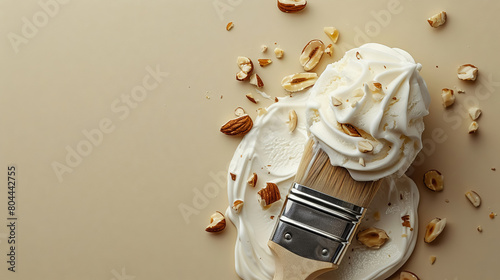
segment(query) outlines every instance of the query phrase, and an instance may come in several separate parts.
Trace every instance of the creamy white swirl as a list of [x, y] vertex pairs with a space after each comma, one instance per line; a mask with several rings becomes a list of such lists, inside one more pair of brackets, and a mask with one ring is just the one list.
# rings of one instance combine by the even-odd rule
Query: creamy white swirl
[[[424, 129], [423, 117], [427, 115], [430, 102], [430, 97], [425, 83], [419, 74], [421, 67], [406, 51], [372, 43], [348, 51], [341, 60], [328, 66], [310, 92], [310, 97], [307, 104], [307, 126], [320, 148], [327, 152], [333, 165], [346, 167], [354, 179], [360, 181], [376, 180], [394, 174], [401, 177], [411, 164], [422, 147], [421, 135]], [[345, 130], [355, 128], [360, 136], [349, 135]], [[366, 152], [359, 146], [364, 144], [373, 150]]]

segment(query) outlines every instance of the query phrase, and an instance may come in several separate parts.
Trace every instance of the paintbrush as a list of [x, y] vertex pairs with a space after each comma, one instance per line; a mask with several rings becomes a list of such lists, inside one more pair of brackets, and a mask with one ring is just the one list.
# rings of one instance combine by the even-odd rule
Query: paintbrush
[[369, 204], [376, 193], [382, 181], [355, 181], [344, 167], [332, 166], [327, 153], [314, 145], [314, 140], [310, 139], [307, 143], [294, 181], [283, 207], [279, 218], [269, 241], [268, 245], [276, 257], [276, 265], [275, 280], [305, 279], [314, 279], [319, 275], [338, 267]]

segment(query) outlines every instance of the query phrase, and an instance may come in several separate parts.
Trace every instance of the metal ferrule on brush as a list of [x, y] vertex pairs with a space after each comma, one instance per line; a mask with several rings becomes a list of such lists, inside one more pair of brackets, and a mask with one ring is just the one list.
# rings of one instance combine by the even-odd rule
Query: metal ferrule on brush
[[279, 219], [277, 223], [273, 234], [271, 240], [290, 251], [302, 257], [321, 261], [330, 262], [338, 265], [342, 259], [359, 224], [365, 212], [365, 208], [334, 198], [302, 185], [294, 183], [288, 196]]

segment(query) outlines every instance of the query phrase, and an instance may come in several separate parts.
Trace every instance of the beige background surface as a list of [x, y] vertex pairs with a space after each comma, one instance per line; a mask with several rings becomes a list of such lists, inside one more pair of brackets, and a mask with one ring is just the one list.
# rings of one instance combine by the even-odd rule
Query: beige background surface
[[[301, 14], [281, 14], [274, 1], [214, 0], [204, 1], [76, 1], [25, 1], [3, 0], [0, 4], [0, 123], [2, 134], [0, 142], [0, 279], [21, 279], [239, 279], [234, 271], [233, 250], [236, 233], [231, 223], [222, 234], [212, 235], [203, 231], [212, 212], [225, 210], [227, 203], [225, 180], [226, 167], [240, 139], [223, 135], [218, 130], [225, 121], [233, 117], [234, 107], [243, 106], [254, 118], [256, 108], [272, 104], [266, 100], [255, 106], [243, 96], [254, 91], [252, 85], [235, 81], [235, 58], [242, 54], [253, 59], [271, 57], [275, 45], [285, 49], [285, 57], [265, 68], [255, 67], [265, 84], [265, 91], [272, 96], [285, 96], [279, 82], [283, 76], [300, 71], [298, 56], [304, 45], [314, 37], [329, 42], [323, 31], [323, 26], [336, 26], [342, 33], [332, 58], [325, 57], [316, 72], [340, 58], [346, 49], [367, 42], [377, 42], [407, 50], [423, 65], [422, 75], [428, 84], [432, 98], [431, 113], [426, 119], [425, 147], [411, 172], [421, 192], [419, 241], [413, 255], [404, 268], [416, 273], [423, 279], [498, 279], [496, 267], [500, 253], [500, 218], [489, 219], [489, 212], [500, 212], [499, 171], [491, 171], [492, 166], [500, 169], [498, 138], [500, 75], [498, 68], [498, 16], [500, 3], [493, 1], [413, 1], [407, 0], [353, 1], [311, 1]], [[7, 168], [12, 163], [17, 167], [16, 273], [8, 272]], [[448, 218], [448, 224], [442, 236], [432, 245], [421, 242], [425, 224], [435, 216]], [[431, 168], [440, 170], [446, 177], [445, 190], [439, 194], [428, 191], [421, 183], [422, 173]], [[474, 84], [456, 79], [456, 67], [470, 62], [480, 68], [480, 77]], [[439, 94], [444, 87], [465, 89], [452, 109], [443, 110]], [[480, 132], [476, 135], [467, 135], [470, 120], [465, 109], [477, 104], [485, 113], [479, 120]], [[449, 21], [437, 31], [428, 26], [426, 18], [442, 10], [448, 11]], [[464, 191], [475, 189], [483, 197], [483, 205], [476, 210], [465, 200]], [[59, 179], [53, 165], [67, 166]], [[191, 206], [191, 215], [184, 217], [179, 209]], [[78, 150], [85, 155], [79, 159], [67, 155]], [[236, 26], [228, 33], [224, 26], [232, 20]], [[89, 142], [83, 132], [94, 133], [94, 143]], [[266, 54], [259, 53], [263, 43], [272, 50]], [[429, 265], [429, 255], [437, 255], [436, 264]], [[143, 83], [150, 89], [140, 94]], [[478, 224], [485, 230], [477, 233]]]

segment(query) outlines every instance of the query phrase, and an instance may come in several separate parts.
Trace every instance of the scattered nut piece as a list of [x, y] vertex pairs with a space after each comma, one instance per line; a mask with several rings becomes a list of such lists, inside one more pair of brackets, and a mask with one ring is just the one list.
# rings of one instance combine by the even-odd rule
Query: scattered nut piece
[[483, 233], [483, 229], [482, 226], [478, 226], [477, 229], [477, 231], [481, 233], [482, 231]]
[[346, 124], [340, 124], [343, 131], [345, 133], [350, 136], [355, 137], [361, 137], [360, 133], [357, 130], [353, 125], [345, 123]]
[[227, 32], [228, 31], [231, 30], [234, 26], [233, 22], [229, 22], [226, 27]]
[[472, 107], [468, 110], [470, 118], [474, 121], [478, 119], [480, 116], [482, 112], [478, 107]]
[[477, 77], [478, 72], [478, 68], [475, 66], [471, 64], [466, 64], [459, 66], [457, 71], [457, 75], [459, 79], [467, 81], [475, 81]]
[[385, 243], [389, 238], [389, 237], [385, 231], [381, 229], [373, 227], [369, 228], [359, 232], [357, 235], [357, 240], [360, 242], [364, 245], [370, 248], [375, 248], [377, 249], [384, 245]]
[[359, 164], [364, 167], [366, 166], [366, 164], [364, 158], [360, 157], [359, 160]]
[[403, 221], [402, 224], [405, 227], [411, 228], [410, 217], [409, 215], [405, 215], [401, 217], [402, 221]]
[[279, 101], [278, 97], [275, 97], [274, 101], [276, 102], [280, 102]]
[[235, 202], [234, 200], [234, 204], [233, 202], [232, 208], [236, 213], [240, 213], [242, 209], [244, 202], [241, 200], [236, 200]]
[[267, 45], [261, 45], [261, 51], [262, 53], [266, 53], [268, 49]]
[[255, 187], [257, 184], [258, 177], [256, 173], [253, 173], [248, 179], [247, 181], [250, 186]]
[[240, 117], [244, 115], [245, 115], [245, 110], [241, 107], [237, 107], [234, 112], [235, 116]]
[[281, 197], [280, 192], [278, 187], [275, 183], [267, 182], [266, 187], [261, 189], [258, 193], [259, 197], [258, 198], [259, 203], [263, 206], [267, 206], [281, 199]]
[[246, 80], [248, 78], [250, 74], [253, 70], [253, 64], [251, 60], [247, 57], [239, 56], [237, 59], [237, 64], [241, 71], [236, 74], [236, 79], [240, 81]]
[[373, 81], [371, 82], [369, 82], [368, 85], [369, 89], [373, 92], [380, 92], [382, 89], [382, 87], [381, 83]]
[[226, 225], [226, 221], [224, 215], [220, 212], [217, 211], [216, 213], [212, 214], [210, 218], [211, 218], [210, 223], [206, 228], [205, 230], [208, 232], [219, 232], [225, 229]]
[[309, 41], [303, 49], [299, 59], [300, 64], [302, 65], [305, 71], [309, 71], [313, 69], [314, 69], [321, 59], [325, 50], [325, 46], [321, 40], [315, 39], [310, 41]]
[[261, 116], [266, 114], [267, 113], [267, 109], [263, 108], [259, 108], [255, 111], [257, 111], [258, 116]]
[[253, 97], [252, 93], [247, 93], [249, 94], [246, 94], [247, 99], [253, 103], [256, 104], [258, 103], [258, 100]]
[[262, 80], [258, 74], [253, 74], [250, 78], [250, 84], [254, 85], [258, 88], [262, 88], [264, 85], [263, 81]]
[[340, 106], [341, 104], [342, 106], [342, 102], [338, 99], [332, 96], [331, 101], [332, 99], [332, 105], [336, 107]]
[[477, 208], [478, 207], [481, 205], [481, 199], [479, 195], [474, 191], [470, 190], [465, 193], [465, 195], [469, 201], [470, 201], [473, 206]]
[[494, 219], [497, 214], [493, 212], [489, 212], [491, 213], [489, 215], [490, 219]]
[[258, 59], [259, 65], [262, 67], [264, 67], [272, 63], [272, 60], [270, 59]]
[[316, 80], [317, 82], [318, 77], [316, 73], [299, 73], [295, 74], [289, 75], [283, 78], [281, 83], [283, 88], [288, 91], [291, 92], [295, 92], [300, 91], [315, 84]]
[[411, 272], [407, 271], [402, 271], [400, 274], [400, 278], [398, 279], [403, 280], [419, 280], [418, 276], [415, 274]]
[[372, 152], [374, 147], [373, 146], [369, 141], [363, 140], [358, 142], [358, 150], [363, 153], [367, 153]]
[[454, 104], [456, 98], [453, 90], [447, 88], [443, 88], [442, 91], [441, 95], [444, 107], [446, 108]]
[[289, 131], [292, 132], [296, 129], [297, 123], [297, 115], [295, 111], [296, 110], [290, 110], [289, 113], [289, 121], [286, 123], [288, 123]]
[[356, 52], [356, 57], [359, 61], [362, 57], [361, 54], [358, 52]]
[[332, 56], [334, 51], [333, 46], [334, 45], [330, 44], [325, 48], [325, 53], [329, 55], [330, 56]]
[[304, 0], [277, 0], [277, 5], [280, 11], [287, 13], [293, 13], [298, 12], [302, 10], [306, 7], [308, 1]]
[[442, 25], [446, 22], [447, 16], [446, 12], [442, 11], [439, 13], [434, 15], [427, 20], [431, 27], [437, 28], [438, 27]]
[[274, 51], [276, 58], [280, 59], [282, 58], [284, 54], [284, 50], [280, 48], [279, 49], [278, 47], [274, 49]]
[[333, 43], [336, 43], [338, 39], [339, 35], [339, 31], [334, 27], [324, 27], [324, 31], [327, 36], [331, 39]]
[[431, 220], [427, 226], [425, 235], [424, 240], [426, 243], [430, 243], [436, 239], [442, 232], [444, 229], [446, 225], [446, 218], [440, 219], [441, 218], [436, 218], [432, 220]]
[[476, 121], [472, 121], [470, 125], [469, 124], [468, 133], [471, 134], [476, 133], [479, 127], [479, 125]]
[[247, 133], [251, 130], [253, 126], [253, 122], [250, 116], [246, 115], [243, 115], [243, 116], [230, 120], [225, 124], [221, 127], [220, 131], [226, 135], [237, 136], [245, 135]]
[[232, 173], [230, 173], [231, 178], [234, 182], [235, 181], [237, 177], [236, 174]]
[[441, 191], [443, 190], [444, 186], [444, 177], [439, 171], [435, 170], [428, 170], [424, 175], [424, 176], [423, 180], [426, 187], [431, 190], [436, 192]]
[[431, 256], [430, 256], [429, 260], [431, 265], [433, 265], [436, 261], [437, 257], [433, 255]]

